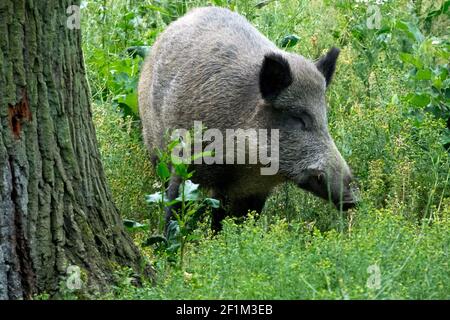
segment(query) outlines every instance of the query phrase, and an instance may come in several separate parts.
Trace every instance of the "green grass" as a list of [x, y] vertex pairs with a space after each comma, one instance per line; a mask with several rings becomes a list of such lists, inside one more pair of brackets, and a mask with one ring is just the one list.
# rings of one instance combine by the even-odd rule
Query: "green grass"
[[[422, 5], [408, 6], [407, 1], [390, 1], [381, 7], [381, 31], [366, 28], [366, 6], [352, 1], [273, 1], [259, 9], [254, 6], [261, 1], [159, 1], [107, 0], [89, 2], [84, 10], [84, 49], [94, 102], [94, 117], [104, 165], [116, 202], [124, 218], [147, 222], [155, 229], [159, 219], [157, 208], [146, 205], [144, 196], [158, 189], [141, 139], [135, 99], [137, 78], [142, 59], [134, 59], [125, 54], [126, 48], [132, 46], [151, 45], [159, 33], [173, 20], [192, 7], [209, 3], [226, 6], [243, 14], [264, 34], [277, 44], [287, 35], [294, 34], [300, 38], [299, 44], [288, 49], [314, 60], [335, 44], [342, 49], [335, 78], [328, 92], [330, 129], [338, 147], [358, 178], [362, 193], [362, 205], [348, 215], [343, 215], [324, 202], [290, 184], [279, 186], [267, 202], [264, 211], [257, 220], [251, 218], [242, 224], [228, 220], [222, 233], [212, 239], [205, 222], [196, 232], [202, 238], [187, 247], [183, 270], [171, 265], [164, 256], [147, 247], [142, 250], [159, 273], [156, 284], [137, 288], [127, 285], [127, 270], [119, 273], [119, 284], [106, 297], [124, 299], [351, 299], [450, 299], [449, 247], [450, 243], [450, 157], [443, 145], [450, 136], [444, 124], [450, 107], [445, 89], [431, 89], [435, 80], [417, 80], [414, 68], [399, 57], [407, 54], [422, 61], [421, 70], [433, 70], [435, 74], [448, 67], [448, 20], [440, 16], [428, 24], [425, 17], [443, 2], [421, 1]], [[379, 267], [381, 287], [368, 287], [372, 274]], [[147, 234], [137, 232], [134, 236], [139, 247]], [[431, 96], [429, 106], [420, 106], [421, 99]], [[424, 41], [416, 42], [417, 29], [424, 35]], [[442, 83], [450, 83], [448, 74], [442, 73]], [[410, 28], [402, 31], [400, 21]]]
[[[324, 233], [301, 224], [289, 224], [281, 219], [269, 224], [263, 217], [256, 222], [251, 217], [243, 224], [238, 225], [228, 220], [222, 233], [214, 239], [205, 239], [190, 250], [186, 260], [187, 266], [184, 271], [162, 264], [158, 265], [159, 284], [155, 287], [150, 285], [139, 288], [128, 286], [117, 287], [110, 297], [119, 297], [125, 299], [450, 299], [449, 247], [450, 243], [449, 218], [428, 225], [416, 226], [411, 224], [400, 215], [386, 210], [376, 210], [358, 218], [358, 223], [344, 233], [333, 231]], [[379, 282], [375, 279], [379, 269]]]
[[117, 206], [123, 218], [142, 220], [149, 218], [148, 213], [149, 209], [146, 205], [145, 200], [145, 196], [154, 189], [154, 180], [153, 173], [147, 151], [143, 147], [140, 133], [136, 126], [136, 121], [129, 117], [124, 118], [118, 113], [111, 109], [110, 105], [93, 104], [93, 118], [96, 125], [98, 142], [99, 142], [103, 165], [109, 184], [111, 190]]

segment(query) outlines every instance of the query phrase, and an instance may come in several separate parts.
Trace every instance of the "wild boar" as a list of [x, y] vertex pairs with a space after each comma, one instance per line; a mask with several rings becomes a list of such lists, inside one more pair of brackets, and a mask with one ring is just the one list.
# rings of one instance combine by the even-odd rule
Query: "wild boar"
[[[144, 64], [139, 84], [139, 108], [142, 121], [144, 141], [150, 151], [162, 147], [164, 134], [169, 129], [193, 127], [194, 121], [201, 121], [206, 128], [215, 128], [224, 132], [228, 129], [277, 129], [279, 133], [279, 156], [277, 160], [278, 172], [269, 176], [261, 174], [261, 164], [204, 164], [195, 165], [194, 181], [211, 190], [213, 196], [222, 201], [222, 208], [213, 212], [213, 228], [218, 230], [226, 213], [244, 214], [251, 210], [261, 211], [265, 201], [272, 189], [278, 184], [288, 180], [324, 199], [332, 201], [338, 208], [346, 210], [354, 206], [357, 201], [353, 187], [351, 171], [335, 145], [328, 129], [325, 92], [332, 79], [339, 53], [338, 48], [333, 48], [317, 62], [313, 62], [300, 55], [281, 50], [253, 27], [244, 17], [227, 9], [212, 7], [196, 8], [171, 24], [158, 38]], [[168, 195], [171, 200], [178, 195], [180, 180], [174, 175], [168, 187]], [[171, 219], [170, 209], [165, 219]]]

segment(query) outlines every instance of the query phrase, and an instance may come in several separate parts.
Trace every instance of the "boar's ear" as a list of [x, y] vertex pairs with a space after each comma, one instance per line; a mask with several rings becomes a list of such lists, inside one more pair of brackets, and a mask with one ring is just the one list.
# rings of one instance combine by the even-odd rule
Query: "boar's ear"
[[325, 78], [327, 87], [331, 82], [332, 78], [335, 71], [336, 63], [337, 59], [339, 55], [340, 51], [338, 48], [334, 47], [329, 50], [327, 54], [320, 59], [320, 60], [316, 62], [316, 66], [318, 70], [322, 73]]
[[259, 76], [259, 80], [260, 90], [262, 95], [264, 99], [269, 100], [274, 98], [292, 83], [292, 76], [290, 67], [288, 61], [283, 57], [279, 54], [274, 53], [270, 53], [265, 55], [260, 72]]

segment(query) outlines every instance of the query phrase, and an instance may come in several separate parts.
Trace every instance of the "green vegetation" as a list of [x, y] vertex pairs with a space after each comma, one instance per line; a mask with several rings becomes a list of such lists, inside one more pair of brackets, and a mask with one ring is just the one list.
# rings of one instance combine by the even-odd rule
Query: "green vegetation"
[[[181, 139], [172, 139], [168, 144], [166, 150], [156, 150], [159, 159], [156, 168], [156, 175], [160, 183], [161, 190], [153, 194], [147, 196], [147, 202], [158, 204], [160, 220], [157, 230], [162, 233], [162, 227], [165, 222], [161, 220], [166, 214], [165, 210], [170, 208], [172, 214], [174, 218], [168, 223], [166, 236], [158, 235], [153, 235], [146, 240], [145, 245], [151, 245], [155, 244], [158, 251], [162, 251], [167, 254], [170, 261], [175, 262], [179, 250], [179, 264], [182, 269], [186, 250], [187, 243], [200, 237], [193, 232], [197, 227], [198, 224], [208, 207], [216, 208], [220, 208], [220, 202], [215, 199], [205, 197], [199, 189], [199, 184], [193, 183], [190, 179], [194, 173], [182, 159], [174, 159], [172, 156], [172, 151], [181, 146]], [[170, 167], [181, 181], [179, 192], [179, 196], [172, 200], [166, 199], [166, 192], [165, 188], [169, 183], [171, 176]], [[210, 153], [204, 152], [190, 156], [192, 161], [199, 157], [210, 155]]]
[[[118, 286], [111, 296], [127, 299], [405, 299], [449, 299], [449, 265], [450, 225], [448, 220], [437, 222], [431, 227], [425, 224], [420, 227], [407, 222], [400, 216], [386, 210], [374, 210], [360, 218], [357, 223], [344, 233], [333, 231], [324, 233], [300, 223], [289, 224], [281, 219], [269, 224], [262, 216], [256, 222], [252, 217], [240, 226], [229, 220], [220, 236], [213, 239], [204, 239], [194, 248], [189, 248], [185, 269], [169, 269], [160, 265], [157, 287], [148, 286], [137, 288], [130, 286]], [[376, 283], [379, 271], [380, 282]]]
[[[117, 205], [125, 218], [146, 226], [131, 232], [159, 274], [156, 285], [147, 284], [139, 288], [129, 285], [127, 269], [120, 272], [120, 284], [106, 297], [124, 299], [204, 299], [208, 298], [313, 299], [450, 299], [450, 192], [449, 188], [450, 168], [449, 156], [450, 134], [446, 124], [450, 117], [449, 36], [449, 1], [386, 1], [379, 6], [381, 20], [374, 30], [368, 27], [367, 21], [373, 14], [365, 2], [352, 0], [320, 1], [289, 0], [283, 1], [234, 0], [196, 1], [104, 0], [85, 2], [83, 13], [84, 52], [94, 100], [94, 115], [104, 165]], [[257, 220], [251, 216], [243, 224], [227, 219], [224, 231], [215, 237], [211, 235], [207, 221], [199, 222], [185, 248], [183, 265], [175, 264], [155, 246], [142, 246], [149, 234], [159, 234], [161, 212], [158, 203], [148, 205], [144, 196], [161, 190], [161, 183], [151, 167], [141, 140], [136, 100], [136, 86], [142, 57], [132, 52], [146, 50], [165, 27], [192, 7], [207, 4], [226, 6], [243, 14], [267, 37], [287, 50], [299, 53], [311, 59], [316, 59], [334, 44], [342, 49], [335, 78], [328, 92], [330, 128], [337, 145], [359, 179], [363, 200], [359, 208], [347, 214], [341, 214], [329, 205], [288, 183], [277, 188]]]
[[[148, 218], [149, 209], [144, 200], [146, 195], [157, 187], [152, 172], [153, 170], [151, 166], [147, 151], [143, 147], [141, 139], [141, 134], [138, 128], [138, 124], [130, 117], [123, 117], [112, 109], [110, 104], [99, 104], [95, 103], [93, 106], [93, 116], [97, 129], [97, 138], [99, 142], [104, 169], [117, 206], [123, 217], [129, 219], [142, 220]], [[158, 220], [152, 221], [155, 224]]]

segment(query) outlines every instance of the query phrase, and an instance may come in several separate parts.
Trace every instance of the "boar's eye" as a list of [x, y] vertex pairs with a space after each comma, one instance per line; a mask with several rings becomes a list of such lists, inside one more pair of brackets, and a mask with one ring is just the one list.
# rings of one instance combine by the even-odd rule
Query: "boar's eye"
[[305, 120], [301, 117], [303, 116], [293, 116], [293, 120], [295, 121], [297, 125], [301, 127], [302, 130], [305, 130], [306, 128], [306, 124]]
[[309, 115], [305, 113], [300, 113], [302, 114], [298, 114], [292, 115], [292, 120], [296, 123], [294, 124], [302, 129], [300, 130], [307, 130], [310, 128], [311, 124], [311, 119]]

